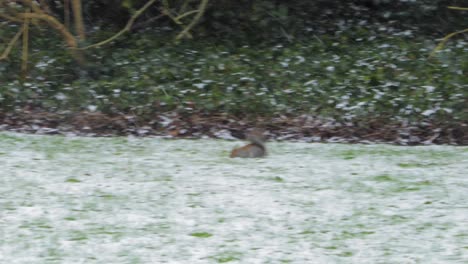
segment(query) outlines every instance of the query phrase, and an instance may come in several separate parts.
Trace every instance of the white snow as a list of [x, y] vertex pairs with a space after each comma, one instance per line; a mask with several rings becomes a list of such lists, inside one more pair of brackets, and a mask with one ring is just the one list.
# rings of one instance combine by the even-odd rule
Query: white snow
[[97, 106], [93, 105], [88, 105], [87, 108], [90, 112], [93, 112], [97, 110]]
[[406, 147], [383, 145], [363, 145], [269, 142], [269, 156], [263, 159], [229, 159], [229, 151], [241, 142], [218, 140], [166, 140], [158, 138], [91, 138], [26, 135], [0, 132], [0, 258], [2, 263], [305, 263], [466, 263], [468, 259], [468, 206], [466, 200], [468, 189], [468, 147], [436, 146]]
[[208, 84], [206, 83], [195, 83], [192, 85], [198, 88], [198, 89], [202, 89], [206, 87]]

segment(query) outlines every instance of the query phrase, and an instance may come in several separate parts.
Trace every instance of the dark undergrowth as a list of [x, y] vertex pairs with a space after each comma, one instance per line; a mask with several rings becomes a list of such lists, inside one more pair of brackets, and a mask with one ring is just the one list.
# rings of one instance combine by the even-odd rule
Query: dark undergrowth
[[[86, 51], [87, 65], [79, 68], [64, 49], [59, 40], [45, 31], [38, 31], [33, 38], [28, 77], [23, 79], [18, 75], [20, 51], [15, 49], [9, 61], [0, 63], [0, 124], [2, 129], [17, 129], [23, 131], [52, 133], [68, 131], [98, 135], [155, 134], [196, 137], [204, 135], [214, 136], [223, 129], [239, 137], [247, 127], [260, 126], [268, 129], [274, 138], [300, 138], [317, 141], [341, 139], [352, 142], [367, 140], [411, 144], [434, 143], [467, 144], [468, 103], [468, 44], [464, 35], [454, 38], [430, 60], [428, 56], [437, 43], [433, 35], [427, 35], [427, 24], [403, 26], [391, 20], [385, 20], [385, 10], [373, 17], [361, 6], [362, 19], [357, 19], [348, 14], [341, 17], [335, 15], [329, 22], [324, 15], [316, 28], [307, 29], [310, 21], [299, 26], [293, 23], [289, 28], [302, 28], [297, 38], [291, 37], [294, 32], [279, 28], [258, 39], [249, 35], [233, 38], [233, 34], [216, 35], [223, 30], [203, 25], [199, 30], [200, 38], [175, 45], [168, 34], [160, 28], [142, 30], [103, 48]], [[99, 36], [91, 34], [90, 43], [103, 38], [102, 31]], [[208, 35], [208, 28], [216, 32]]]

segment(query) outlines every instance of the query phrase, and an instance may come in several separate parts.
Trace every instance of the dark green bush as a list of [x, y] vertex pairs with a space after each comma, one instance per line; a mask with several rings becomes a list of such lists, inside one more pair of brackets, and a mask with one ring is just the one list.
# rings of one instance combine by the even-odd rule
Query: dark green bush
[[[133, 33], [99, 49], [87, 50], [88, 65], [83, 68], [78, 67], [63, 48], [58, 36], [37, 32], [33, 39], [30, 63], [32, 67], [26, 80], [19, 82], [19, 50], [14, 50], [10, 60], [0, 62], [0, 108], [6, 110], [31, 105], [53, 111], [65, 110], [76, 111], [87, 109], [111, 113], [120, 112], [147, 115], [164, 111], [223, 113], [242, 115], [312, 114], [352, 121], [364, 118], [381, 117], [414, 121], [433, 119], [442, 122], [456, 122], [467, 119], [467, 79], [468, 65], [467, 44], [462, 37], [452, 40], [446, 48], [431, 60], [426, 59], [436, 42], [424, 29], [439, 24], [441, 17], [450, 18], [437, 29], [458, 24], [457, 16], [449, 16], [444, 6], [449, 1], [350, 1], [339, 6], [336, 1], [243, 1], [215, 1], [207, 12], [203, 22], [196, 29], [197, 39], [173, 45], [172, 38], [179, 30], [168, 30], [169, 21], [162, 21], [160, 26]], [[92, 43], [112, 33], [108, 31], [91, 32], [88, 42]], [[104, 5], [99, 1], [89, 1], [84, 10], [96, 5]], [[11, 34], [10, 30], [0, 27], [0, 34]], [[87, 19], [92, 20], [98, 15], [94, 10]], [[410, 22], [406, 24], [394, 22], [400, 18]], [[101, 20], [112, 19], [103, 13]], [[137, 7], [140, 1], [133, 1]]]

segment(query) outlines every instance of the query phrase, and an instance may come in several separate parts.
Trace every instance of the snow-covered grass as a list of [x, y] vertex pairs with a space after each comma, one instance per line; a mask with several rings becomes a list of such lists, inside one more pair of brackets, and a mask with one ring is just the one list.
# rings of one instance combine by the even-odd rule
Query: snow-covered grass
[[314, 144], [269, 142], [270, 155], [265, 159], [228, 159], [229, 150], [240, 142], [212, 140], [167, 140], [155, 138], [87, 138], [27, 135], [0, 133], [0, 262], [5, 263], [308, 263], [466, 263], [468, 259], [468, 148], [445, 146], [408, 147], [381, 145]]

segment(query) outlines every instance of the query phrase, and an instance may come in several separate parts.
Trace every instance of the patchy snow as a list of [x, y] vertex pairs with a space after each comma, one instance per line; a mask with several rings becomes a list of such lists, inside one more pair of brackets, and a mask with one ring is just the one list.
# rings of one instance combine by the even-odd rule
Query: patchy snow
[[0, 132], [0, 258], [2, 263], [309, 263], [464, 263], [468, 261], [468, 206], [466, 200], [468, 189], [468, 148], [444, 146], [405, 147], [384, 145], [361, 145], [272, 142], [268, 144], [270, 156], [263, 159], [231, 159], [227, 157], [232, 146], [240, 146], [240, 142], [217, 140], [166, 140], [158, 138], [91, 138], [26, 135]]
[[205, 87], [209, 84], [206, 83], [195, 83], [192, 85], [200, 89], [206, 88]]

